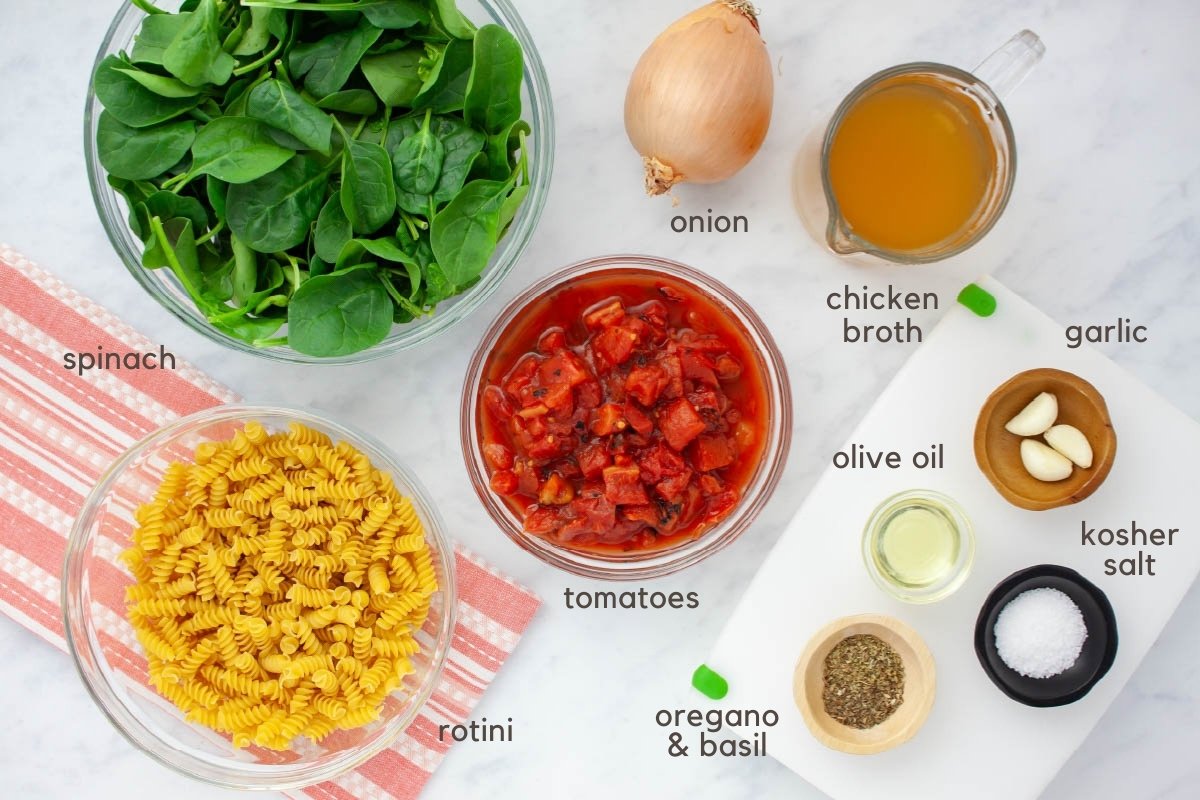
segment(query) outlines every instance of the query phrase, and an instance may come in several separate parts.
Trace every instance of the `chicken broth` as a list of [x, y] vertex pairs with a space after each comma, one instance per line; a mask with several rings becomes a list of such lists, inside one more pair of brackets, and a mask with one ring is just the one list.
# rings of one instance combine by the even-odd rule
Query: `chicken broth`
[[905, 74], [882, 80], [848, 108], [834, 133], [829, 150], [828, 167], [830, 186], [843, 218], [856, 236], [878, 247], [894, 251], [913, 251], [931, 248], [957, 236], [978, 217], [997, 169], [998, 158], [989, 129], [977, 104], [959, 88], [933, 75]]

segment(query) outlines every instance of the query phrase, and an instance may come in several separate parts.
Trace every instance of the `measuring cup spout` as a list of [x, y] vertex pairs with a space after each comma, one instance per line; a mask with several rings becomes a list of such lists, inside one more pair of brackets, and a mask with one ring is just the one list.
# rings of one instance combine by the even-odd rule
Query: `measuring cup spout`
[[983, 61], [973, 72], [976, 78], [986, 84], [1001, 101], [1018, 87], [1041, 59], [1045, 52], [1045, 46], [1041, 39], [1031, 30], [1025, 29], [1015, 35]]
[[862, 252], [863, 248], [850, 232], [841, 218], [833, 213], [831, 208], [831, 215], [826, 230], [826, 238], [827, 246], [834, 252], [841, 255], [847, 255]]

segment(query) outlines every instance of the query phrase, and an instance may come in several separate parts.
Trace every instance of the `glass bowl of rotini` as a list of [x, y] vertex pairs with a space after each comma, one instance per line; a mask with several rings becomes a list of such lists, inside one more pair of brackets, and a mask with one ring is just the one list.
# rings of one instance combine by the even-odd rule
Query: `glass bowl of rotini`
[[241, 405], [216, 407], [171, 423], [134, 445], [103, 474], [75, 522], [67, 547], [62, 592], [66, 638], [82, 680], [101, 710], [129, 741], [162, 763], [189, 776], [224, 787], [279, 790], [311, 785], [348, 771], [392, 744], [415, 718], [441, 678], [454, 624], [455, 588], [452, 551], [436, 508], [416, 477], [373, 438], [304, 410]]

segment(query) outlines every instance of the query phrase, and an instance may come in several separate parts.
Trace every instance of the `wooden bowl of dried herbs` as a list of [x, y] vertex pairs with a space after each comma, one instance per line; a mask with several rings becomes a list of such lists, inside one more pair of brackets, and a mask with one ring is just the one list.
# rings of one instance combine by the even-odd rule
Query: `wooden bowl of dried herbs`
[[845, 753], [868, 755], [888, 750], [914, 737], [932, 709], [936, 685], [936, 672], [933, 658], [920, 636], [910, 627], [895, 618], [874, 614], [863, 614], [837, 619], [815, 633], [796, 665], [793, 688], [795, 701], [813, 736], [825, 746]]

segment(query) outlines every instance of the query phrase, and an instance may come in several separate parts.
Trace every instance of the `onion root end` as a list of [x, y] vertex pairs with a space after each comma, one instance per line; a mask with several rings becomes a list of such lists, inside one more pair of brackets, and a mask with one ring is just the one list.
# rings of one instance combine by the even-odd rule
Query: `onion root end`
[[646, 193], [650, 196], [659, 196], [670, 193], [674, 186], [686, 180], [685, 176], [655, 157], [643, 157], [645, 172], [645, 183]]

